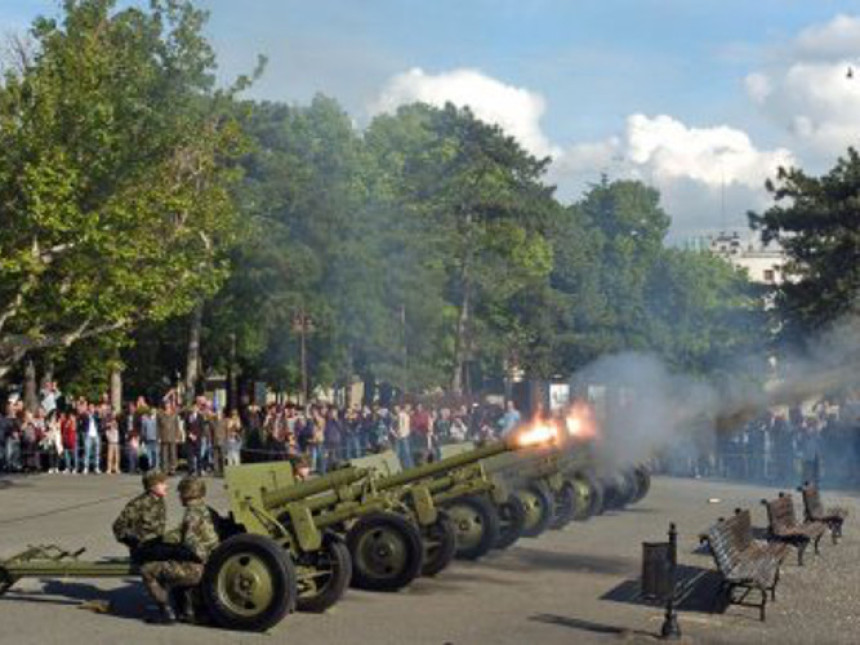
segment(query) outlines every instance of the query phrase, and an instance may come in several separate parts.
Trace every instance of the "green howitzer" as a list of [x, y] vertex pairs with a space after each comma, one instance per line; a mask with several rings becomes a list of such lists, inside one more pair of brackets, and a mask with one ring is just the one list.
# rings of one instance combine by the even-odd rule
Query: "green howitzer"
[[[277, 462], [227, 468], [225, 475], [233, 522], [247, 532], [271, 537], [291, 553], [297, 565], [299, 585], [298, 605], [300, 609], [319, 611], [337, 600], [348, 582], [359, 588], [386, 591], [402, 588], [421, 573], [432, 574], [444, 568], [450, 560], [455, 538], [444, 517], [438, 513], [437, 501], [488, 488], [479, 468], [468, 471], [468, 466], [484, 458], [512, 449], [512, 444], [500, 442], [466, 455], [397, 473], [367, 467], [361, 462], [306, 481], [296, 481], [289, 462]], [[349, 552], [349, 564], [332, 573], [320, 563], [332, 561], [335, 548], [341, 561], [344, 547]]]
[[523, 514], [506, 513], [508, 500], [503, 498], [497, 508], [487, 499], [493, 492], [494, 483], [487, 477], [481, 461], [519, 449], [513, 442], [497, 441], [467, 452], [449, 455], [442, 459], [403, 471], [398, 457], [390, 451], [352, 461], [354, 465], [371, 468], [378, 474], [374, 487], [379, 491], [393, 493], [405, 506], [405, 511], [423, 532], [427, 548], [423, 575], [432, 575], [442, 570], [456, 553], [466, 553], [473, 559], [485, 553], [494, 545], [499, 533], [512, 521], [516, 524], [513, 530], [518, 536]]

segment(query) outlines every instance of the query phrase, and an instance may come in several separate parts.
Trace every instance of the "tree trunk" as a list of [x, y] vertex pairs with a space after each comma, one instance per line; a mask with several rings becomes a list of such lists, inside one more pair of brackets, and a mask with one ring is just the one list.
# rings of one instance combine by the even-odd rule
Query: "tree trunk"
[[36, 368], [32, 359], [28, 359], [25, 368], [24, 377], [25, 381], [24, 386], [24, 397], [23, 397], [25, 408], [31, 412], [35, 413], [38, 409], [40, 403], [37, 388]]
[[237, 370], [236, 362], [237, 356], [237, 341], [235, 332], [229, 335], [230, 344], [228, 362], [227, 389], [227, 398], [226, 405], [227, 411], [231, 412], [238, 409], [238, 405]]
[[204, 304], [201, 300], [195, 307], [192, 313], [187, 356], [185, 383], [185, 404], [190, 405], [194, 400], [196, 393], [196, 387], [200, 378], [200, 338], [201, 334]]
[[471, 294], [471, 286], [469, 278], [468, 265], [465, 265], [462, 272], [462, 283], [463, 293], [457, 323], [455, 339], [455, 364], [451, 387], [453, 394], [458, 395], [462, 394], [464, 369], [467, 358], [468, 345], [467, 338], [468, 327], [470, 320]]
[[110, 376], [110, 398], [111, 406], [115, 414], [120, 414], [122, 410], [123, 383], [122, 378], [122, 372], [119, 366], [115, 366], [111, 369]]

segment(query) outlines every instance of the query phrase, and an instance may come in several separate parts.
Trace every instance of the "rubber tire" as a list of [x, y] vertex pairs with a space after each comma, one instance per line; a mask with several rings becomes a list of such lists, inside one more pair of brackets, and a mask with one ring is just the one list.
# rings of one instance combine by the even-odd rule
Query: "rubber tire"
[[575, 487], [582, 490], [577, 493], [578, 501], [574, 515], [574, 521], [579, 522], [584, 522], [591, 518], [592, 514], [592, 508], [595, 502], [593, 497], [595, 490], [589, 478], [577, 475], [573, 479]]
[[565, 481], [560, 491], [554, 495], [553, 515], [550, 522], [549, 527], [552, 530], [561, 530], [573, 521], [576, 511], [576, 493], [571, 482]]
[[519, 498], [512, 494], [507, 501], [502, 504], [497, 506], [497, 512], [499, 516], [499, 536], [492, 548], [501, 550], [506, 549], [513, 545], [521, 536], [525, 521], [525, 508], [522, 502]]
[[[455, 500], [446, 506], [448, 510], [456, 506], [465, 506], [476, 513], [483, 530], [480, 540], [474, 545], [469, 547], [464, 547], [459, 544], [459, 538], [455, 555], [456, 559], [475, 560], [487, 554], [498, 541], [500, 528], [498, 512], [493, 504], [484, 497], [476, 496], [466, 496]], [[454, 522], [455, 534], [457, 531], [456, 521]]]
[[[457, 546], [455, 529], [449, 517], [444, 512], [440, 512], [437, 521], [433, 524], [424, 528], [422, 532], [422, 540], [425, 547], [424, 554], [424, 563], [422, 567], [421, 575], [425, 577], [431, 577], [436, 575], [446, 568], [454, 558]], [[428, 551], [426, 542], [428, 538], [439, 542], [434, 552]]]
[[649, 468], [644, 465], [640, 465], [635, 468], [634, 473], [636, 477], [638, 486], [637, 489], [637, 493], [632, 503], [637, 503], [646, 497], [650, 490], [651, 482], [651, 473]]
[[[265, 631], [282, 621], [294, 605], [297, 593], [297, 581], [295, 568], [288, 552], [270, 538], [252, 534], [239, 534], [221, 543], [213, 552], [207, 562], [200, 587], [206, 611], [213, 621], [222, 628], [246, 631]], [[272, 601], [264, 611], [253, 616], [245, 616], [234, 613], [222, 603], [218, 596], [217, 587], [217, 574], [220, 566], [228, 559], [241, 552], [249, 552], [264, 562], [272, 577], [273, 586]]]
[[607, 510], [606, 503], [605, 489], [602, 482], [598, 479], [589, 476], [588, 480], [591, 491], [591, 501], [589, 509], [589, 517], [592, 517], [601, 515]]
[[[347, 533], [346, 541], [353, 564], [353, 572], [351, 582], [352, 587], [365, 590], [387, 592], [397, 591], [411, 583], [421, 572], [423, 567], [424, 549], [419, 531], [412, 523], [401, 516], [392, 513], [376, 512], [364, 516], [353, 525]], [[401, 537], [405, 547], [407, 559], [404, 568], [391, 577], [387, 578], [375, 577], [362, 570], [361, 559], [356, 557], [356, 550], [362, 536], [366, 533], [382, 528], [395, 533]]]
[[526, 486], [523, 490], [534, 497], [540, 508], [540, 516], [538, 521], [533, 527], [524, 526], [522, 533], [522, 537], [536, 538], [546, 531], [549, 526], [553, 516], [554, 502], [553, 495], [549, 489], [542, 485], [533, 483]]
[[[322, 613], [335, 604], [341, 599], [349, 585], [352, 577], [352, 561], [349, 550], [342, 540], [336, 536], [330, 534], [325, 536], [323, 546], [334, 565], [334, 574], [322, 591], [310, 596], [298, 595], [296, 605], [297, 611], [309, 613]], [[313, 566], [317, 554], [308, 554], [309, 565]]]

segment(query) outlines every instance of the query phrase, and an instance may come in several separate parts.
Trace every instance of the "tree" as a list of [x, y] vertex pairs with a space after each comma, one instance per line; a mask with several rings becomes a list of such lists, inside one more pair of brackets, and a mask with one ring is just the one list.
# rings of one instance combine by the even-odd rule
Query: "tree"
[[809, 332], [824, 326], [845, 314], [858, 311], [858, 290], [860, 286], [860, 154], [850, 147], [845, 157], [840, 158], [832, 169], [820, 177], [814, 177], [797, 168], [779, 168], [775, 182], [767, 181], [767, 188], [776, 203], [762, 214], [749, 213], [751, 228], [761, 231], [764, 242], [778, 241], [789, 257], [784, 270], [784, 280], [776, 291], [776, 302], [783, 320], [782, 336], [786, 339], [800, 340]]
[[162, 320], [191, 309], [201, 296], [213, 292], [225, 275], [222, 249], [232, 240], [235, 209], [228, 190], [237, 177], [232, 162], [240, 138], [236, 127], [217, 106], [225, 96], [214, 91], [214, 55], [201, 34], [206, 15], [184, 0], [155, 0], [148, 11], [136, 8], [115, 11], [115, 0], [64, 0], [62, 22], [39, 17], [32, 26], [34, 49], [5, 74], [0, 93], [0, 258], [0, 379], [28, 352], [51, 347], [66, 347], [80, 339], [130, 328], [144, 320]]
[[508, 301], [532, 280], [547, 276], [552, 265], [551, 253], [541, 233], [547, 216], [554, 209], [553, 189], [540, 181], [550, 160], [539, 160], [526, 153], [513, 138], [505, 135], [499, 127], [480, 122], [468, 109], [447, 104], [442, 110], [419, 104], [401, 108], [395, 116], [380, 117], [370, 126], [368, 138], [406, 142], [406, 146], [376, 146], [396, 180], [392, 183], [404, 217], [414, 217], [418, 223], [420, 243], [426, 247], [445, 272], [448, 283], [445, 298], [454, 313], [450, 385], [455, 394], [463, 390], [469, 363], [498, 360], [504, 334], [516, 325], [507, 318]]

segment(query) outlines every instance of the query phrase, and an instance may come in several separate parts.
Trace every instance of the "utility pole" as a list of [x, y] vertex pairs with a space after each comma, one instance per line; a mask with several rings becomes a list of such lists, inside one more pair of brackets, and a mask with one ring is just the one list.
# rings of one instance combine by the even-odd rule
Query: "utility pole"
[[301, 391], [302, 403], [307, 404], [309, 392], [307, 361], [307, 335], [313, 332], [313, 323], [302, 306], [294, 315], [292, 321], [292, 331], [298, 334], [300, 347], [300, 361]]

